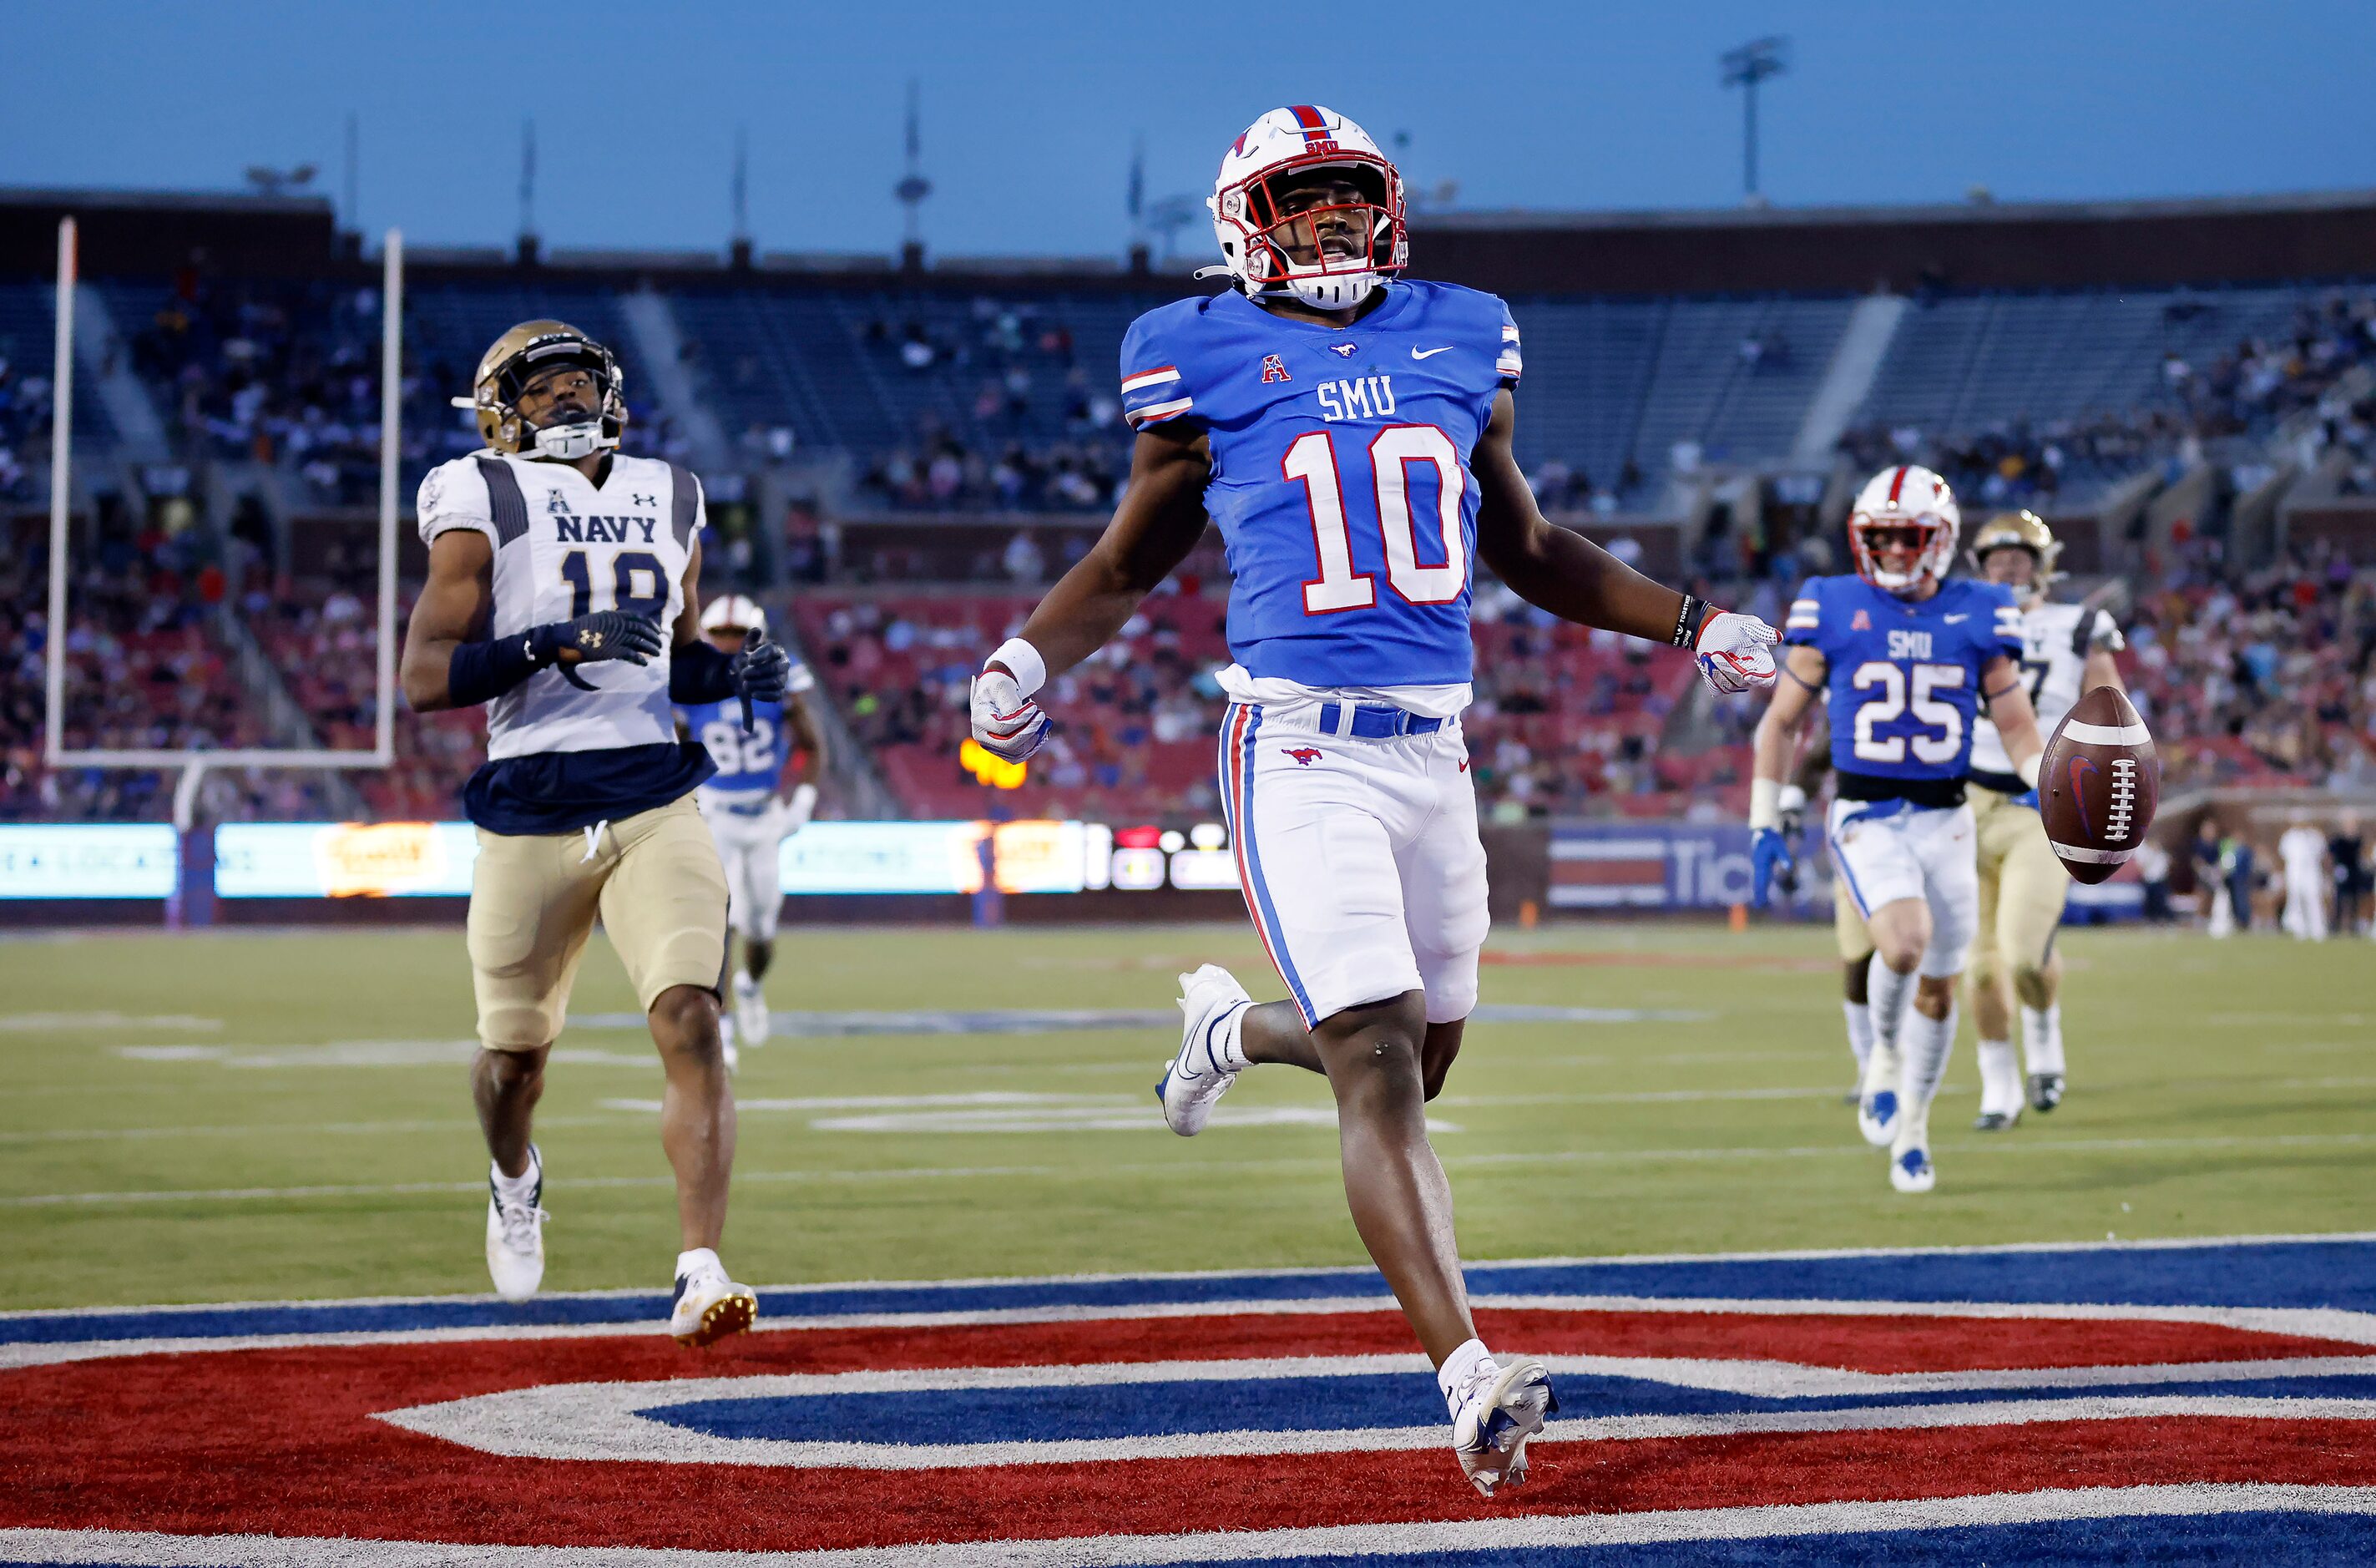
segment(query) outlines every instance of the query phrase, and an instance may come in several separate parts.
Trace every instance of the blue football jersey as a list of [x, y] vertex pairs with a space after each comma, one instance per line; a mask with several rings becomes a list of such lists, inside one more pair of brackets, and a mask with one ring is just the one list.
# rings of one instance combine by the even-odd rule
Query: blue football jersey
[[2022, 618], [2010, 588], [1969, 578], [1950, 579], [1929, 600], [1910, 603], [1854, 576], [1812, 577], [1802, 587], [1788, 615], [1783, 641], [1814, 647], [1827, 659], [1826, 688], [1833, 766], [1839, 771], [1906, 779], [1958, 778], [1965, 773], [1979, 704], [1981, 671], [2001, 655], [2018, 663], [2024, 655]]
[[753, 703], [753, 728], [747, 734], [742, 731], [740, 699], [685, 706], [679, 709], [692, 737], [707, 750], [718, 771], [703, 787], [723, 792], [770, 791], [776, 787], [790, 752], [780, 704], [764, 701]]
[[1236, 291], [1176, 303], [1142, 315], [1127, 333], [1120, 357], [1124, 413], [1136, 430], [1184, 419], [1206, 432], [1213, 459], [1205, 506], [1223, 536], [1233, 582], [1226, 627], [1232, 656], [1250, 674], [1320, 687], [1455, 684], [1469, 682], [1474, 656], [1469, 622], [1479, 493], [1468, 462], [1500, 390], [1522, 371], [1517, 328], [1498, 297], [1443, 282], [1408, 280], [1386, 284], [1386, 299], [1348, 328], [1276, 315]]

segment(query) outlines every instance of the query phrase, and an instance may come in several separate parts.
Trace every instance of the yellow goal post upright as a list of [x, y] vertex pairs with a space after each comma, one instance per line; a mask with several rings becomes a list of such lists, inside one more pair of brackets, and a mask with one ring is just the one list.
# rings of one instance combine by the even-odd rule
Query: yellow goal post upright
[[67, 747], [64, 733], [67, 642], [74, 387], [76, 379], [75, 308], [78, 262], [77, 220], [69, 215], [59, 221], [51, 457], [47, 623], [44, 639], [44, 765], [48, 769], [108, 768], [179, 771], [173, 812], [177, 832], [186, 835], [194, 824], [197, 788], [209, 768], [240, 767], [386, 769], [394, 762], [397, 581], [404, 260], [401, 231], [390, 228], [383, 237], [382, 356], [374, 742], [370, 749]]

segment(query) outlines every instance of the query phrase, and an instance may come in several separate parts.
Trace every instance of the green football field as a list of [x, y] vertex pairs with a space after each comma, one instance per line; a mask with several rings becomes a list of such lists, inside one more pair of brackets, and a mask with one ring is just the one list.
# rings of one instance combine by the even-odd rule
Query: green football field
[[[2367, 944], [2080, 930], [2066, 933], [2071, 1099], [2006, 1134], [1968, 1131], [1978, 1098], [1968, 1021], [1933, 1122], [1940, 1188], [1922, 1199], [1895, 1195], [1841, 1100], [1848, 1074], [1829, 930], [1593, 924], [1496, 933], [1483, 977], [1486, 1005], [1580, 1010], [1545, 1021], [1477, 1023], [1435, 1116], [1469, 1258], [2376, 1229], [2376, 953]], [[0, 1308], [482, 1290], [483, 1156], [466, 1091], [472, 1010], [459, 930], [20, 937], [0, 947]], [[1339, 1187], [1329, 1100], [1321, 1079], [1281, 1067], [1249, 1074], [1194, 1143], [1163, 1130], [1150, 1089], [1177, 1034], [1153, 1022], [984, 1033], [1009, 1010], [1170, 1012], [1177, 969], [1225, 961], [1263, 998], [1280, 993], [1243, 926], [787, 932], [770, 992], [778, 1012], [867, 1016], [809, 1024], [894, 1031], [785, 1038], [744, 1055], [736, 1198], [724, 1256], [754, 1283], [1358, 1263]], [[599, 940], [588, 956], [539, 1119], [548, 1173], [548, 1289], [665, 1288], [676, 1248], [671, 1193], [657, 1134], [658, 1065], [616, 962]]]

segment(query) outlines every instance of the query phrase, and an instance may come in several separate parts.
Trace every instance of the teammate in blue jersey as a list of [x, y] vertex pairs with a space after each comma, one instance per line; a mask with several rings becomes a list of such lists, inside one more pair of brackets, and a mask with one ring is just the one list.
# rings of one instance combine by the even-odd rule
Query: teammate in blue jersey
[[1230, 147], [1209, 206], [1233, 291], [1151, 311], [1126, 336], [1121, 369], [1124, 407], [1136, 434], [1131, 479], [1110, 528], [974, 682], [973, 735], [999, 755], [1028, 757], [1050, 727], [1034, 695], [1104, 645], [1216, 522], [1232, 572], [1220, 767], [1227, 822], [1250, 912], [1289, 999], [1259, 1004], [1218, 966], [1183, 976], [1185, 1031], [1157, 1090], [1172, 1130], [1194, 1135], [1241, 1070], [1259, 1062], [1325, 1073], [1337, 1100], [1344, 1180], [1356, 1226], [1436, 1367], [1463, 1472], [1483, 1494], [1525, 1477], [1525, 1444], [1552, 1405], [1547, 1371], [1535, 1360], [1496, 1360], [1479, 1339], [1464, 1291], [1445, 1173], [1427, 1142], [1423, 1103], [1441, 1088], [1477, 996], [1477, 960], [1487, 929], [1485, 868], [1459, 716], [1470, 695], [1472, 564], [1480, 559], [1520, 595], [1563, 618], [1693, 649], [1709, 682], [1725, 692], [1771, 685], [1775, 630], [1645, 579], [1581, 537], [1545, 523], [1512, 453], [1520, 334], [1502, 301], [1464, 288], [1400, 279], [1408, 256], [1400, 176], [1357, 125], [1328, 110], [1304, 104], [1267, 113]]
[[[822, 732], [805, 699], [816, 683], [804, 664], [787, 659], [784, 698], [753, 703], [747, 730], [740, 701], [717, 701], [678, 707], [678, 721], [684, 733], [706, 750], [717, 769], [696, 792], [696, 802], [707, 822], [727, 877], [731, 898], [730, 927], [742, 938], [742, 965], [732, 975], [732, 1013], [721, 1018], [721, 1036], [730, 1069], [738, 1063], [740, 1048], [764, 1046], [770, 1031], [770, 1015], [762, 982], [771, 964], [782, 898], [779, 871], [782, 841], [805, 827], [815, 807], [826, 755]], [[766, 639], [766, 613], [754, 600], [734, 593], [709, 603], [701, 613], [702, 634], [719, 652], [731, 657]]]
[[1756, 902], [1765, 903], [1773, 873], [1791, 861], [1779, 824], [1784, 772], [1818, 695], [1826, 705], [1836, 791], [1826, 825], [1835, 867], [1874, 943], [1867, 983], [1873, 1037], [1859, 1088], [1858, 1121], [1867, 1141], [1891, 1148], [1890, 1181], [1899, 1193], [1929, 1192], [1935, 1182], [1926, 1121], [1956, 1033], [1955, 981], [1978, 926], [1977, 832], [1963, 786], [1977, 718], [1984, 701], [2022, 782], [2035, 791], [2042, 743], [2019, 664], [2025, 651], [2021, 612], [2009, 588], [1991, 582], [1945, 578], [1959, 542], [1960, 513], [1949, 486], [1927, 468], [1897, 465], [1865, 485], [1847, 523], [1857, 575], [1810, 578], [1787, 616], [1782, 679], [1756, 732], [1751, 816]]

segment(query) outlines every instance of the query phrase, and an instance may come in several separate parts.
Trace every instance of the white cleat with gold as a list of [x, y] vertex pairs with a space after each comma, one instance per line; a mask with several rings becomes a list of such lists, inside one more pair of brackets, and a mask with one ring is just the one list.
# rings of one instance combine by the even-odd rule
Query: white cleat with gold
[[680, 1258], [670, 1333], [681, 1345], [700, 1348], [752, 1327], [758, 1313], [755, 1294], [749, 1287], [731, 1281], [713, 1250], [700, 1249]]

